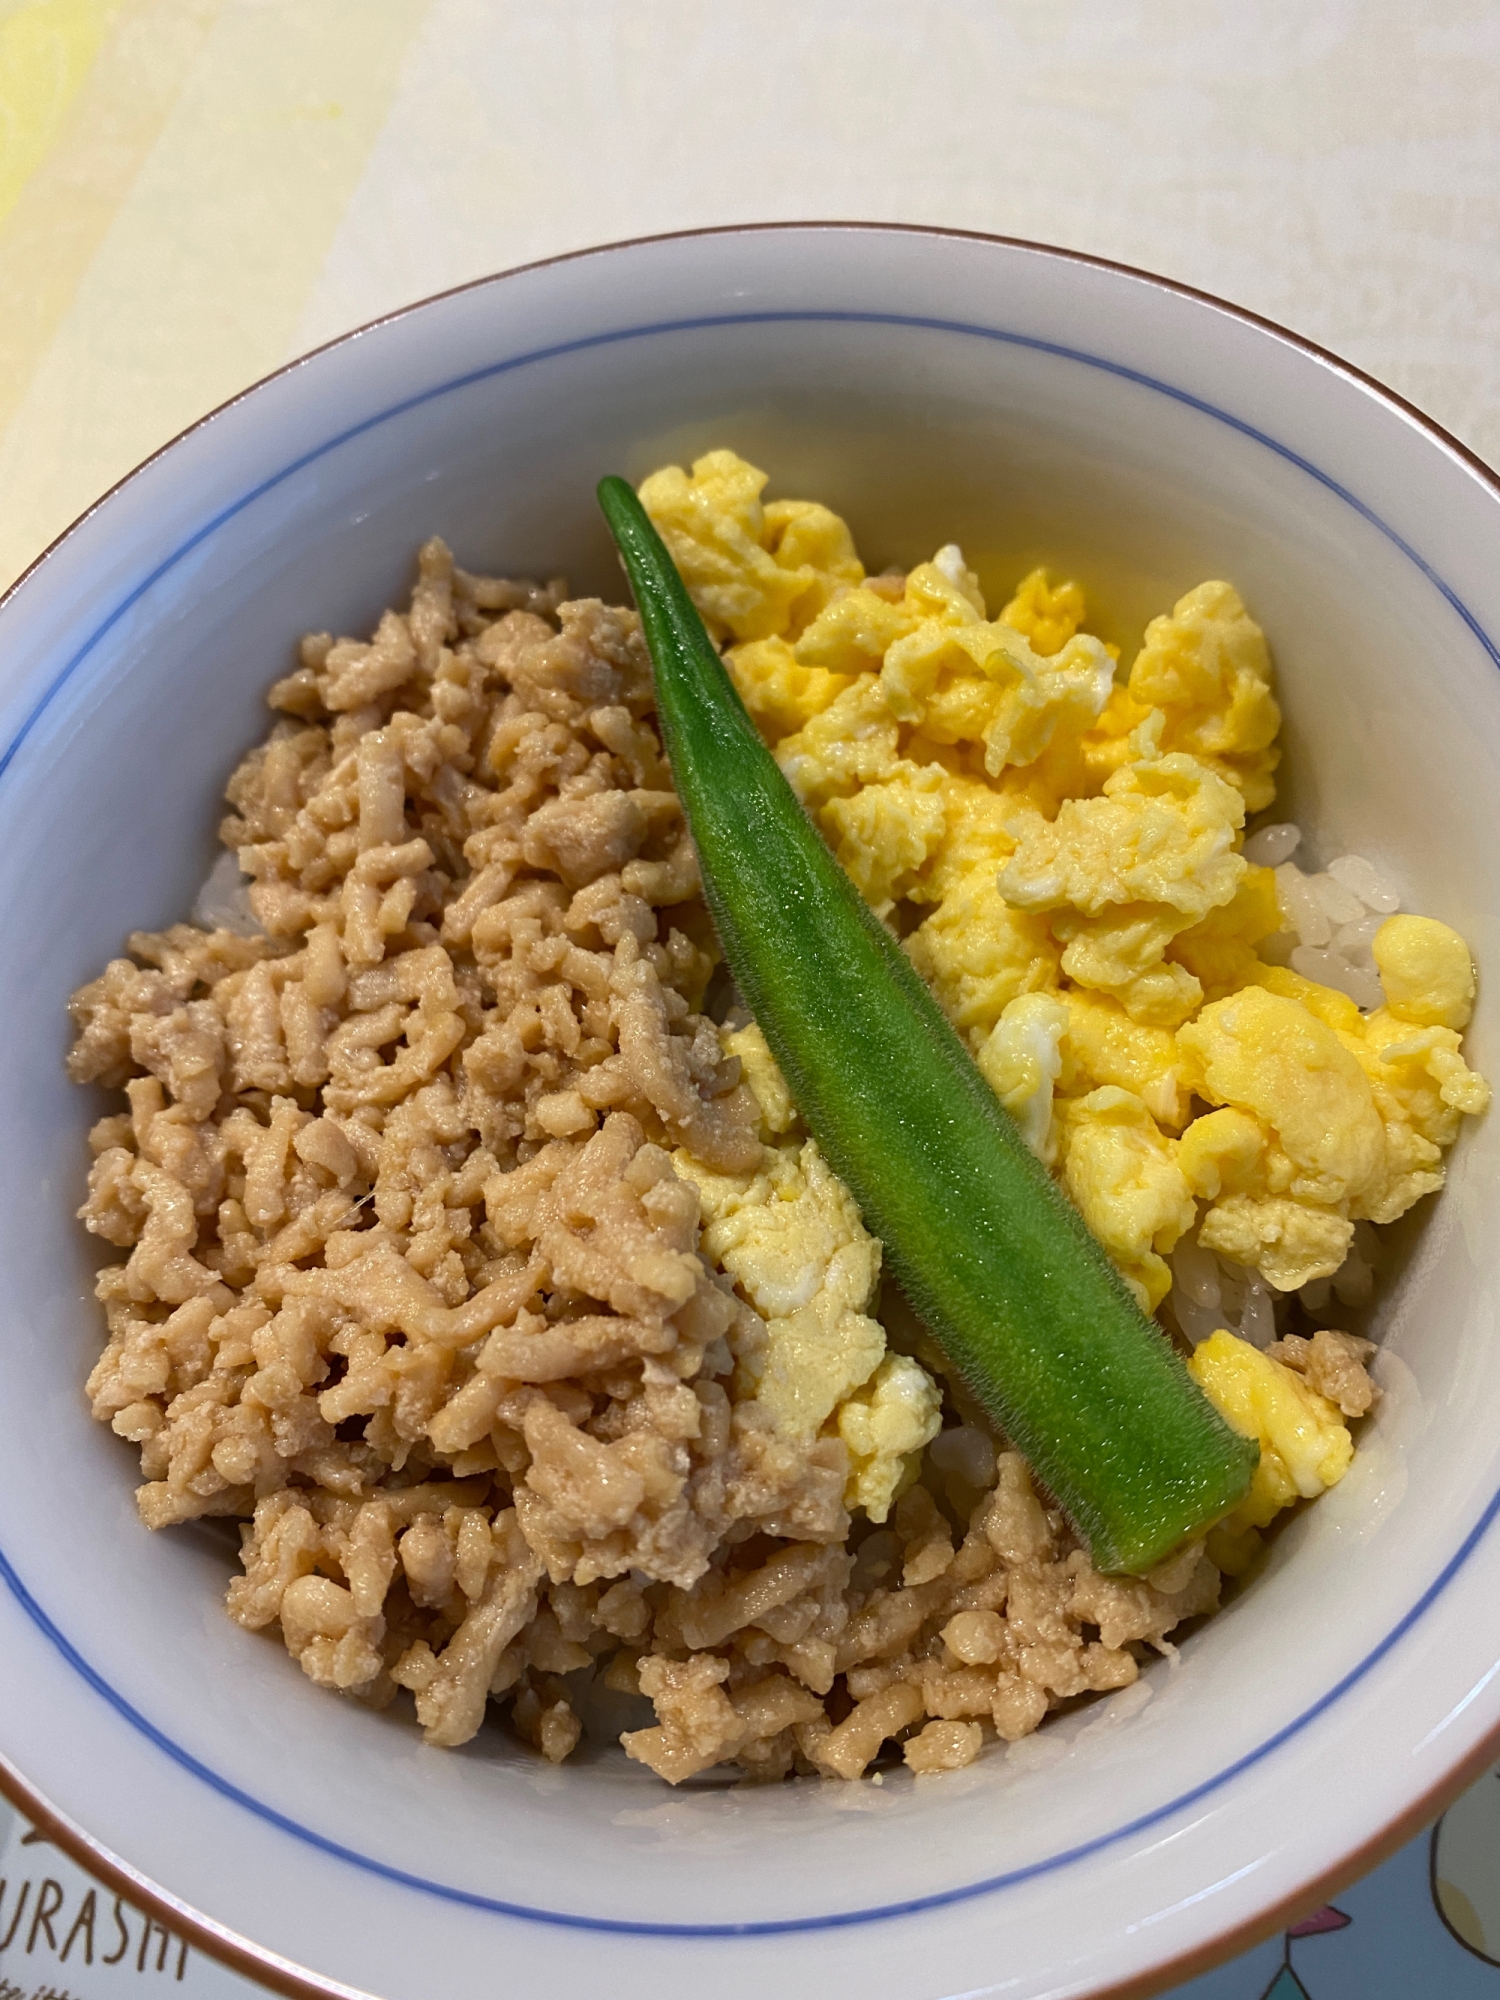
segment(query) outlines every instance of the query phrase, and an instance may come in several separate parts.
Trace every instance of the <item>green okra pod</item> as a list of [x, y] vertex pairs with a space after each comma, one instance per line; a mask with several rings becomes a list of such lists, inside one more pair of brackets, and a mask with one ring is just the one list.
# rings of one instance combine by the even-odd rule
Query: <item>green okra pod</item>
[[598, 494], [635, 594], [654, 667], [659, 720], [727, 961], [785, 1075], [808, 1127], [883, 1242], [889, 1266], [971, 1391], [1067, 1511], [1101, 1570], [1143, 1573], [1214, 1522], [1245, 1494], [1259, 1447], [1232, 1431], [1193, 1382], [1163, 1331], [1147, 1318], [1078, 1214], [1031, 1152], [903, 952], [838, 865], [756, 731], [666, 549], [628, 483], [607, 477]]

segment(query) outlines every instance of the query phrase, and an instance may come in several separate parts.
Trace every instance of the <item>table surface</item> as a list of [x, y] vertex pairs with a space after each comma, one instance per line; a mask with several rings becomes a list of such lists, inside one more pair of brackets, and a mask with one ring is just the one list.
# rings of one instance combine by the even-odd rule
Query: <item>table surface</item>
[[[1032, 237], [1136, 263], [1226, 296], [1331, 347], [1401, 391], [1494, 463], [1500, 456], [1500, 14], [1487, 0], [885, 0], [136, 0], [0, 0], [0, 589], [105, 488], [197, 416], [298, 352], [408, 300], [506, 266], [620, 237], [717, 223], [814, 217], [930, 222]], [[1492, 1772], [1442, 1824], [1436, 1865], [1427, 1834], [1342, 1898], [1316, 1931], [1267, 1945], [1181, 1991], [1195, 2000], [1500, 2000], [1500, 1877], [1500, 1789]], [[105, 1968], [58, 1967], [24, 1926], [0, 1947], [0, 1995], [66, 1976], [74, 1993], [103, 1991]], [[195, 2000], [248, 1989], [196, 1958], [183, 1981], [130, 1955], [117, 1970]], [[0, 1827], [0, 1870], [16, 1882], [42, 1865], [16, 1823]]]

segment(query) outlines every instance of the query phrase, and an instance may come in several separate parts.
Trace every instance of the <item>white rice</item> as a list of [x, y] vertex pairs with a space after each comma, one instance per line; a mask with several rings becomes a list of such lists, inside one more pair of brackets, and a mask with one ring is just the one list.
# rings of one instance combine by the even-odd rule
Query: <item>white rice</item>
[[1220, 1257], [1197, 1242], [1195, 1233], [1181, 1240], [1172, 1255], [1173, 1287], [1170, 1297], [1171, 1309], [1184, 1336], [1194, 1347], [1222, 1328], [1263, 1350], [1278, 1337], [1277, 1295], [1257, 1273]]
[[1364, 1012], [1379, 1007], [1384, 1001], [1372, 954], [1373, 938], [1384, 920], [1400, 908], [1400, 893], [1364, 856], [1344, 855], [1334, 859], [1323, 872], [1306, 872], [1290, 858], [1301, 846], [1301, 830], [1289, 822], [1263, 827], [1246, 840], [1243, 851], [1252, 864], [1273, 867], [1287, 930], [1280, 940], [1268, 940], [1261, 950], [1268, 959], [1287, 963], [1302, 976], [1346, 994]]
[[1400, 895], [1363, 856], [1347, 855], [1330, 862], [1327, 872], [1332, 878], [1351, 891], [1368, 910], [1389, 915], [1400, 909]]
[[1245, 840], [1243, 851], [1246, 859], [1254, 865], [1276, 867], [1291, 858], [1301, 840], [1301, 829], [1292, 823], [1275, 823], [1263, 827]]
[[[1222, 1328], [1264, 1350], [1284, 1330], [1279, 1322], [1287, 1317], [1292, 1295], [1276, 1293], [1259, 1275], [1204, 1248], [1193, 1233], [1181, 1240], [1172, 1254], [1173, 1287], [1169, 1297], [1170, 1309], [1187, 1341], [1194, 1347]], [[1307, 1313], [1322, 1325], [1334, 1303], [1353, 1310], [1370, 1304], [1382, 1253], [1378, 1232], [1369, 1222], [1359, 1222], [1346, 1261], [1332, 1277], [1313, 1280], [1295, 1295]]]
[[223, 928], [244, 936], [256, 935], [261, 931], [249, 904], [250, 879], [241, 872], [236, 852], [224, 849], [219, 855], [200, 888], [190, 914], [193, 923], [205, 929]]

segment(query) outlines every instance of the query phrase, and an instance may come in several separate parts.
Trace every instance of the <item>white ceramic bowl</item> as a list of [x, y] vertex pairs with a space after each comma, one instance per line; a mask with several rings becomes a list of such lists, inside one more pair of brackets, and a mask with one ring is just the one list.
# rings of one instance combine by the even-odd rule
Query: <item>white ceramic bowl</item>
[[[1493, 1339], [1500, 1239], [1489, 1210], [1500, 1122], [1466, 1138], [1383, 1303], [1385, 1400], [1348, 1479], [1279, 1538], [1267, 1574], [1138, 1688], [942, 1782], [666, 1790], [614, 1751], [553, 1771], [493, 1729], [458, 1754], [425, 1750], [410, 1722], [339, 1704], [222, 1615], [223, 1547], [188, 1530], [148, 1537], [133, 1510], [134, 1454], [89, 1421], [79, 1386], [101, 1340], [76, 1206], [90, 1104], [63, 1080], [64, 997], [137, 927], [180, 917], [210, 859], [221, 782], [263, 725], [262, 694], [305, 627], [362, 631], [407, 580], [414, 544], [438, 530], [471, 566], [570, 571], [577, 586], [620, 593], [592, 496], [595, 482], [725, 442], [848, 515], [867, 559], [908, 563], [956, 537], [994, 590], [1040, 556], [1089, 577], [1120, 637], [1204, 575], [1234, 578], [1274, 641], [1288, 721], [1285, 802], [1329, 852], [1363, 851], [1500, 969], [1500, 490], [1462, 451], [1378, 388], [1272, 327], [1141, 275], [1029, 246], [928, 232], [809, 226], [644, 241], [513, 273], [421, 305], [301, 361], [191, 430], [88, 514], [0, 606], [0, 1021], [0, 1577], [0, 1742], [13, 1795], [101, 1868], [167, 1903], [213, 1949], [293, 1992], [357, 1989], [405, 2000], [446, 1992], [751, 1997], [858, 1991], [864, 2000], [1133, 1992], [1192, 1970], [1437, 1802], [1500, 1721], [1500, 1348]], [[1477, 1061], [1500, 1067], [1493, 975], [1472, 1032]]]

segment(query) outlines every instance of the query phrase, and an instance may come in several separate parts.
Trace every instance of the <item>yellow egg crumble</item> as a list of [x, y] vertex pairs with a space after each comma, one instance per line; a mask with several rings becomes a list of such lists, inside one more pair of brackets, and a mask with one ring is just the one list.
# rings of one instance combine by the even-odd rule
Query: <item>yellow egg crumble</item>
[[[1475, 989], [1469, 947], [1450, 927], [1423, 916], [1391, 915], [1372, 943], [1386, 1003], [1372, 1012], [1257, 953], [1285, 925], [1274, 873], [1243, 856], [1244, 821], [1274, 800], [1280, 719], [1266, 639], [1229, 582], [1206, 580], [1151, 623], [1129, 668], [1087, 629], [1084, 590], [1033, 569], [995, 617], [955, 545], [904, 575], [867, 576], [845, 522], [816, 502], [761, 500], [767, 476], [727, 450], [647, 478], [640, 492], [778, 763], [869, 903], [888, 920], [1033, 1149], [1051, 1168], [1148, 1312], [1171, 1294], [1170, 1254], [1186, 1236], [1284, 1294], [1339, 1272], [1359, 1222], [1389, 1223], [1443, 1183], [1442, 1153], [1490, 1095], [1460, 1051]], [[770, 1332], [760, 1392], [789, 1434], [836, 1430], [851, 1450], [849, 1501], [883, 1521], [914, 1457], [939, 1429], [939, 1390], [916, 1361], [888, 1352], [875, 1310], [880, 1250], [806, 1133], [757, 1028], [726, 1034], [761, 1107], [765, 1160], [758, 1173], [729, 1178], [676, 1158], [700, 1189], [709, 1249], [765, 1318]], [[1223, 1329], [1195, 1349], [1191, 1372], [1230, 1423], [1262, 1444], [1252, 1493], [1216, 1533], [1215, 1560], [1238, 1570], [1275, 1513], [1336, 1483], [1354, 1451], [1342, 1413], [1289, 1367]]]

